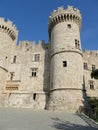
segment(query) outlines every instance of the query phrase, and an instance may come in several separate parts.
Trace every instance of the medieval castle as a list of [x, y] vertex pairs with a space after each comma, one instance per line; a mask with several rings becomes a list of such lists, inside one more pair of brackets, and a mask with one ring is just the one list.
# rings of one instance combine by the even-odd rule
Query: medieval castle
[[79, 108], [81, 106], [87, 105], [87, 98], [92, 97], [98, 97], [98, 81], [94, 79], [91, 79], [90, 74], [92, 70], [98, 68], [98, 51], [88, 51], [82, 52], [81, 45], [80, 33], [81, 27], [81, 15], [79, 10], [70, 6], [67, 7], [69, 8], [65, 9], [63, 7], [59, 7], [58, 9], [53, 11], [49, 17], [48, 29], [49, 33], [49, 43], [45, 45], [44, 41], [39, 41], [38, 45], [33, 42], [24, 41], [17, 45], [15, 44], [17, 43], [18, 31], [15, 25], [10, 21], [6, 21], [2, 18], [0, 18], [0, 107], [20, 107], [36, 109], [60, 110], [64, 110], [74, 112], [76, 112]]

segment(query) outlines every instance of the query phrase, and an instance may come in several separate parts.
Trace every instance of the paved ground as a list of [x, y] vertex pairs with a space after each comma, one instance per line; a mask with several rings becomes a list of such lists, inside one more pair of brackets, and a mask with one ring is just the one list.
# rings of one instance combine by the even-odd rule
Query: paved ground
[[98, 130], [98, 128], [96, 124], [93, 125], [93, 124], [90, 120], [86, 119], [86, 117], [75, 115], [77, 114], [72, 114], [64, 112], [54, 112], [42, 110], [36, 111], [31, 110], [33, 109], [27, 109], [5, 108], [0, 108], [0, 130]]

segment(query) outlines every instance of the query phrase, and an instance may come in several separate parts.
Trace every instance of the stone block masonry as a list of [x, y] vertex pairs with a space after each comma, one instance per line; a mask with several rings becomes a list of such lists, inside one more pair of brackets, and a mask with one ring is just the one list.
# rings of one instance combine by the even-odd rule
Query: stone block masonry
[[98, 81], [90, 78], [90, 74], [93, 68], [98, 68], [98, 51], [88, 51], [82, 52], [80, 33], [82, 20], [80, 11], [72, 6], [68, 6], [67, 9], [60, 7], [56, 10], [53, 11], [49, 17], [48, 32], [49, 30], [49, 41], [50, 41], [47, 45], [43, 40], [36, 44], [34, 41], [23, 41], [17, 44], [18, 35], [18, 31], [15, 25], [13, 25], [12, 21], [5, 21], [4, 18], [0, 18], [0, 107], [17, 107], [37, 109], [46, 109], [56, 111], [64, 111], [77, 112], [80, 106], [84, 106], [87, 102], [87, 98], [90, 97], [94, 98], [94, 97], [98, 98]]

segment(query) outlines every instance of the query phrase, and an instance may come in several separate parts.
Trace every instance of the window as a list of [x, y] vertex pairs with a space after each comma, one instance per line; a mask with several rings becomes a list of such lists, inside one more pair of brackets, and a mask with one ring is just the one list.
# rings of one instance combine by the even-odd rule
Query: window
[[36, 93], [34, 93], [33, 96], [33, 100], [37, 99], [36, 98]]
[[79, 40], [75, 39], [75, 48], [80, 49], [80, 47]]
[[88, 70], [88, 66], [86, 62], [84, 62], [84, 69], [87, 70]]
[[68, 24], [67, 27], [70, 28], [71, 28], [71, 24]]
[[67, 67], [67, 61], [63, 61], [63, 67]]
[[[80, 44], [78, 43], [78, 49], [80, 49]], [[79, 41], [78, 41], [79, 42]]]
[[96, 70], [95, 69], [95, 65], [92, 65], [92, 71]]
[[90, 53], [91, 56], [93, 54], [91, 50]]
[[6, 55], [5, 59], [9, 58], [7, 57]]
[[32, 68], [32, 77], [36, 77], [37, 75], [37, 68]]
[[40, 59], [40, 54], [35, 54], [35, 61], [39, 61]]
[[94, 81], [91, 80], [89, 81], [90, 89], [92, 89], [93, 91], [94, 87]]
[[16, 60], [17, 56], [14, 56], [13, 61], [13, 63], [16, 63]]
[[10, 72], [10, 80], [12, 81], [14, 76], [14, 72]]

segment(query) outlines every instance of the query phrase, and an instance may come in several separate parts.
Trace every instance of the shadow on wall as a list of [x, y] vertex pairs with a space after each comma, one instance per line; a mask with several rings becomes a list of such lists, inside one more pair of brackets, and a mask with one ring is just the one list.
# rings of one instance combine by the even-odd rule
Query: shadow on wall
[[54, 121], [52, 126], [50, 126], [57, 129], [55, 130], [98, 130], [98, 128], [97, 128], [90, 126], [86, 125], [88, 126], [85, 126], [77, 124], [73, 124], [68, 121], [63, 121], [58, 118], [50, 118]]
[[43, 89], [45, 93], [46, 99], [45, 103], [46, 102], [45, 108], [46, 110], [49, 98], [49, 93], [50, 79], [50, 55], [49, 51], [50, 53], [49, 49], [50, 51], [50, 47], [49, 43], [47, 44], [43, 43], [42, 46], [45, 51], [44, 65], [44, 74], [43, 75], [44, 79], [43, 84], [44, 84]]
[[90, 106], [89, 105], [88, 98], [86, 92], [85, 77], [83, 75], [83, 79], [82, 92], [84, 101], [83, 102], [84, 108], [89, 108]]

